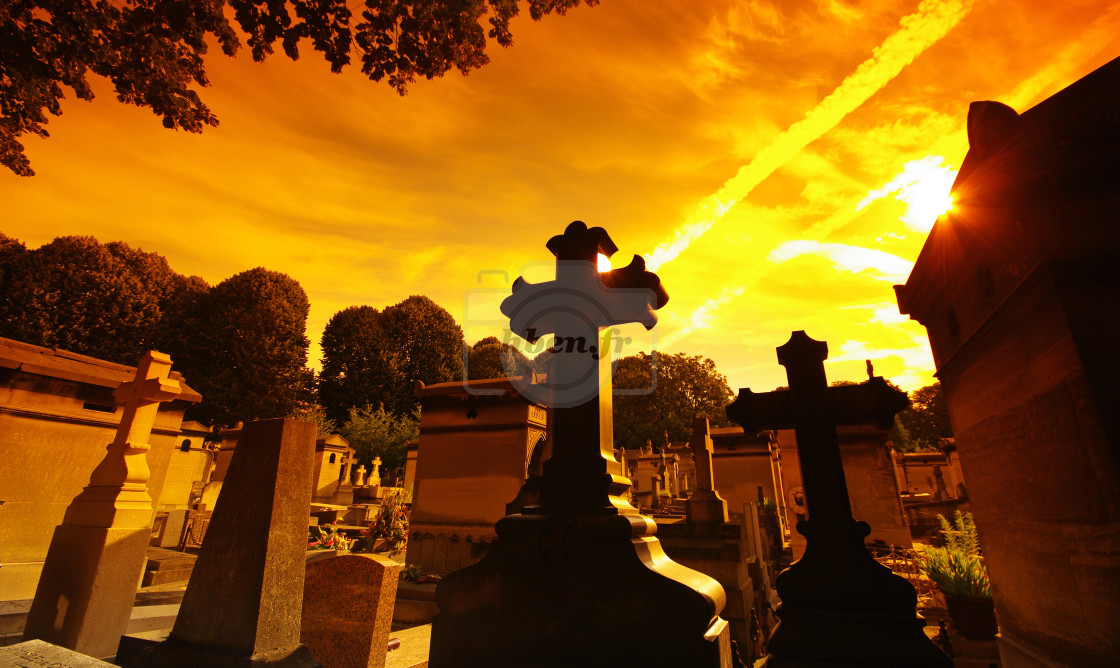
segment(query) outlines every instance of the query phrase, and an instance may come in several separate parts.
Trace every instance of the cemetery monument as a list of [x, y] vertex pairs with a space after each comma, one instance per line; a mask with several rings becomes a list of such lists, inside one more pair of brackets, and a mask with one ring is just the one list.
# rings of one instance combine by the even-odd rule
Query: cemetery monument
[[887, 385], [883, 377], [873, 377], [859, 385], [828, 387], [823, 363], [827, 356], [827, 344], [798, 331], [777, 351], [779, 364], [785, 365], [790, 389], [756, 394], [745, 388], [727, 409], [728, 416], [749, 432], [794, 427], [798, 442], [808, 519], [798, 522], [796, 530], [807, 538], [805, 555], [778, 576], [776, 586], [782, 603], [777, 612], [780, 620], [769, 641], [766, 668], [813, 666], [951, 667], [954, 662], [924, 635], [924, 620], [916, 614], [917, 597], [912, 585], [875, 561], [863, 544], [871, 527], [853, 519], [837, 435], [837, 423], [877, 422], [890, 425], [896, 413], [908, 405], [906, 394]]
[[[497, 536], [482, 561], [446, 576], [436, 590], [439, 613], [433, 621], [430, 651], [431, 667], [514, 665], [616, 666], [622, 665], [715, 667], [729, 665], [728, 625], [719, 615], [726, 597], [717, 581], [669, 560], [656, 537], [656, 525], [621, 498], [630, 485], [613, 453], [610, 352], [600, 347], [600, 333], [605, 327], [636, 321], [651, 329], [668, 295], [637, 255], [630, 266], [601, 274], [596, 269], [597, 254], [612, 255], [617, 249], [603, 228], [589, 228], [578, 220], [546, 244], [556, 259], [556, 279], [535, 285], [518, 278], [502, 307], [515, 331], [531, 342], [554, 333], [552, 364], [544, 385], [520, 389], [526, 396], [545, 387], [541, 400], [553, 407], [553, 456], [544, 463], [539, 502], [497, 522]], [[658, 610], [659, 628], [656, 634], [646, 630], [651, 609]]]
[[160, 403], [173, 399], [181, 393], [179, 381], [169, 378], [172, 360], [165, 354], [151, 350], [141, 358], [133, 381], [122, 383], [113, 393], [114, 399], [125, 407], [117, 433], [103, 460], [92, 473], [89, 484], [69, 505], [61, 525], [55, 530], [24, 631], [25, 640], [40, 639], [99, 658], [115, 655], [120, 636], [126, 631], [150, 538], [153, 515], [152, 501], [147, 485], [150, 473], [146, 455], [150, 448], [149, 439]]

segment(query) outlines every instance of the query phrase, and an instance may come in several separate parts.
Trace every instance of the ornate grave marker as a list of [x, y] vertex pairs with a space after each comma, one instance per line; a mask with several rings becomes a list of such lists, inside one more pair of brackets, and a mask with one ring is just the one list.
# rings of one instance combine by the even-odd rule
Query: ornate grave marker
[[950, 667], [954, 663], [923, 634], [924, 621], [916, 614], [917, 595], [908, 581], [875, 562], [863, 543], [871, 527], [853, 519], [835, 427], [839, 423], [877, 422], [889, 426], [895, 414], [909, 403], [904, 393], [887, 385], [883, 377], [872, 377], [861, 385], [828, 387], [823, 362], [827, 357], [827, 344], [798, 331], [778, 350], [778, 362], [786, 368], [790, 389], [756, 394], [745, 388], [727, 409], [727, 416], [749, 432], [795, 428], [808, 516], [795, 527], [808, 540], [804, 556], [779, 575], [776, 587], [782, 603], [777, 612], [780, 620], [768, 644], [767, 668], [808, 665]]
[[161, 402], [172, 400], [182, 392], [178, 382], [168, 377], [172, 363], [169, 356], [152, 350], [141, 357], [134, 380], [122, 383], [114, 392], [115, 401], [125, 405], [120, 424], [103, 460], [91, 474], [90, 483], [69, 505], [62, 524], [56, 527], [24, 632], [25, 640], [41, 639], [96, 657], [112, 656], [128, 623], [151, 535], [153, 512], [147, 484], [150, 473], [147, 462], [148, 442]]
[[[726, 597], [717, 581], [668, 560], [655, 536], [656, 525], [621, 498], [631, 484], [613, 453], [610, 351], [599, 339], [603, 328], [636, 321], [651, 329], [657, 320], [653, 312], [669, 300], [658, 279], [637, 255], [629, 266], [600, 275], [596, 268], [597, 254], [612, 255], [617, 249], [603, 228], [590, 228], [577, 221], [546, 245], [556, 258], [556, 280], [533, 285], [518, 279], [501, 309], [511, 320], [511, 328], [532, 342], [548, 333], [555, 335], [547, 381], [519, 388], [526, 397], [554, 408], [553, 456], [543, 464], [540, 501], [500, 520], [494, 527], [498, 536], [481, 562], [447, 575], [436, 590], [440, 613], [433, 620], [430, 663], [433, 668], [486, 665], [675, 666], [719, 666], [728, 655], [727, 623], [719, 617]], [[657, 642], [647, 631], [649, 610], [658, 609]]]
[[319, 665], [300, 642], [300, 623], [303, 595], [308, 510], [310, 505], [315, 434], [314, 424], [291, 419], [272, 419], [248, 423], [243, 430], [169, 639], [155, 646], [145, 665], [155, 668], [193, 668], [197, 666], [232, 668], [266, 665], [276, 668], [314, 668]]

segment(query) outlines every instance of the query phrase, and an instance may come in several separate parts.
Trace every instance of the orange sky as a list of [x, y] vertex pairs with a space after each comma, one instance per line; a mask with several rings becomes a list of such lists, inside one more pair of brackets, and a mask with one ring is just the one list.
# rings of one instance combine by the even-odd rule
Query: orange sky
[[515, 45], [507, 51], [492, 46], [491, 64], [469, 75], [416, 83], [405, 99], [352, 71], [338, 76], [308, 50], [301, 61], [208, 57], [212, 86], [201, 93], [222, 124], [199, 135], [166, 131], [151, 112], [118, 104], [103, 84], [94, 103], [66, 100], [63, 116], [50, 122], [50, 140], [25, 140], [37, 177], [0, 173], [1, 230], [35, 248], [59, 235], [86, 234], [164, 254], [175, 270], [214, 282], [262, 264], [297, 278], [309, 294], [313, 366], [317, 366], [320, 330], [334, 312], [354, 304], [384, 307], [415, 293], [429, 295], [462, 322], [469, 342], [496, 333], [497, 304], [525, 263], [550, 260], [544, 242], [577, 218], [607, 228], [620, 248], [615, 267], [646, 254], [672, 297], [653, 336], [631, 327], [622, 355], [650, 347], [711, 357], [735, 388], [766, 390], [786, 382], [773, 350], [798, 328], [830, 343], [829, 379], [862, 379], [867, 357], [879, 373], [911, 390], [932, 381], [932, 362], [923, 328], [898, 314], [891, 285], [904, 282], [932, 221], [927, 213], [944, 194], [967, 149], [964, 125], [968, 102], [994, 98], [1022, 111], [1117, 56], [1120, 3], [1103, 1], [1017, 1], [784, 2], [606, 0], [536, 24], [525, 17], [514, 21]]

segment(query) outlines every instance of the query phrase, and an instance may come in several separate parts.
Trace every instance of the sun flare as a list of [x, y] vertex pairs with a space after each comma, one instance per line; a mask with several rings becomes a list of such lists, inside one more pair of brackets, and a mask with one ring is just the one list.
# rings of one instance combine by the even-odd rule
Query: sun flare
[[882, 187], [872, 191], [857, 205], [856, 211], [860, 211], [873, 202], [893, 194], [896, 200], [906, 203], [907, 209], [900, 219], [916, 231], [928, 233], [939, 216], [949, 210], [953, 203], [950, 191], [958, 170], [944, 164], [945, 159], [939, 155], [932, 155], [905, 163], [902, 171]]

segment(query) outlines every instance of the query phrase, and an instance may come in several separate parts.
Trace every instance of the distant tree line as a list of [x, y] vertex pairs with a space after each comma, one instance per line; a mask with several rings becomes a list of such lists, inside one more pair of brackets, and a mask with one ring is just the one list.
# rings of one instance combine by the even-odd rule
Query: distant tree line
[[310, 303], [300, 284], [287, 275], [260, 267], [241, 272], [212, 287], [198, 276], [184, 276], [172, 270], [164, 257], [117, 242], [102, 244], [92, 237], [63, 236], [35, 250], [0, 233], [0, 335], [33, 344], [68, 350], [117, 363], [134, 365], [145, 350], [156, 349], [171, 355], [175, 367], [204, 398], [187, 416], [207, 424], [229, 424], [235, 421], [283, 416], [301, 403], [313, 402], [314, 376], [306, 367], [309, 342], [304, 332]]
[[[492, 336], [468, 346], [454, 316], [427, 297], [416, 295], [380, 310], [369, 305], [351, 306], [334, 314], [322, 332], [322, 367], [318, 376], [307, 367], [309, 342], [305, 330], [310, 301], [296, 279], [261, 267], [242, 272], [212, 286], [198, 276], [185, 276], [173, 271], [164, 257], [117, 242], [102, 244], [92, 237], [64, 236], [34, 250], [0, 232], [0, 336], [134, 366], [145, 350], [156, 349], [171, 355], [175, 367], [204, 398], [186, 416], [209, 425], [228, 425], [239, 421], [291, 416], [315, 422], [321, 434], [340, 432], [358, 452], [358, 461], [367, 464], [381, 456], [385, 472], [404, 465], [405, 443], [419, 434], [419, 403], [412, 388], [416, 380], [433, 383], [546, 373], [550, 357], [547, 351], [533, 358]], [[615, 361], [614, 386], [630, 393], [614, 397], [615, 445], [630, 448], [688, 439], [694, 414], [707, 414], [715, 427], [729, 425], [723, 410], [734, 396], [712, 360], [697, 356], [642, 353]]]

